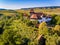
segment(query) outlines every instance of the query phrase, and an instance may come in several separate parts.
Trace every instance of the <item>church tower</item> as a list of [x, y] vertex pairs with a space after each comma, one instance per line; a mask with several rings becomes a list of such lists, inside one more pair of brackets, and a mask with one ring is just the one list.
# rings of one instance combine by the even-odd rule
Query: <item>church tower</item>
[[30, 9], [30, 17], [33, 13], [34, 15], [34, 9]]

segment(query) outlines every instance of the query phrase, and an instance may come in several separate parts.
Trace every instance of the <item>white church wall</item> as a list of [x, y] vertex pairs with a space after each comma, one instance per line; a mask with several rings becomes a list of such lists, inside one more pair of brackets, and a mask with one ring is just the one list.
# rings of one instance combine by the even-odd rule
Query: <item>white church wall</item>
[[44, 21], [47, 22], [51, 21], [51, 18], [49, 18], [43, 17], [42, 19], [38, 19], [39, 24], [40, 23]]

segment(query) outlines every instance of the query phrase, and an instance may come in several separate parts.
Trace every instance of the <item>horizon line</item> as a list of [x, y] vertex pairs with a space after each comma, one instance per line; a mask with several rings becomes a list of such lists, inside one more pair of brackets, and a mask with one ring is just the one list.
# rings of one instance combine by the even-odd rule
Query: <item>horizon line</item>
[[15, 9], [11, 8], [0, 8], [1, 9], [3, 9], [14, 10], [25, 8], [32, 8], [43, 7], [59, 7], [57, 6], [37, 6], [33, 7], [28, 7], [16, 8]]

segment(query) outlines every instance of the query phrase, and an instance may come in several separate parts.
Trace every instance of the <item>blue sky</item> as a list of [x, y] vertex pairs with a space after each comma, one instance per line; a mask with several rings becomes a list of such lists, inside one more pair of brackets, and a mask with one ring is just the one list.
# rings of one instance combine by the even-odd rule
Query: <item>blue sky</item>
[[25, 8], [34, 7], [38, 7], [51, 6], [60, 6], [60, 0], [0, 0], [0, 8], [4, 8], [11, 9], [16, 9]]

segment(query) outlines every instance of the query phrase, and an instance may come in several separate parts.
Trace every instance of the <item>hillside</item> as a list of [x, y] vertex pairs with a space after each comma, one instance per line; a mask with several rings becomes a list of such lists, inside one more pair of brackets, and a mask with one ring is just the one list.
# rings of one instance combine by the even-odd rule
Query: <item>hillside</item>
[[[43, 21], [43, 22], [40, 23], [36, 20], [31, 20], [31, 18], [29, 18], [30, 13], [29, 12], [31, 11], [29, 10], [20, 10], [22, 9], [14, 10], [8, 10], [6, 9], [0, 10], [0, 45], [60, 45], [60, 16], [58, 15], [54, 15], [52, 14], [56, 13], [60, 13], [60, 12], [59, 12], [60, 8], [48, 9], [50, 8], [46, 9], [41, 9], [37, 8], [33, 10], [36, 12], [43, 12], [49, 14], [53, 15], [54, 16], [50, 17], [52, 18], [51, 21], [47, 22], [49, 23]], [[27, 16], [25, 16], [21, 13], [24, 13], [28, 14]]]
[[50, 8], [51, 9], [60, 8], [60, 6], [49, 6], [45, 7], [37, 7], [25, 8], [21, 8], [21, 10], [27, 10], [33, 8], [34, 9], [38, 8], [41, 9], [45, 8], [46, 9]]
[[42, 12], [48, 14], [55, 14], [60, 15], [60, 6], [50, 6], [48, 7], [39, 7], [27, 8], [23, 8], [15, 10], [16, 11], [22, 13], [27, 13], [29, 16], [30, 9], [34, 9], [35, 12]]

